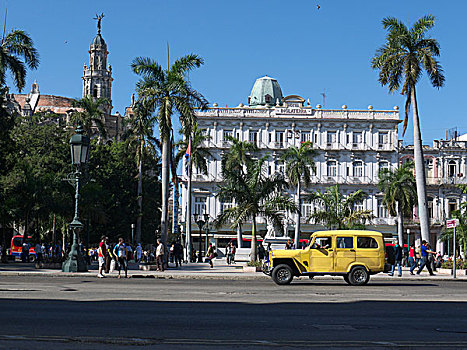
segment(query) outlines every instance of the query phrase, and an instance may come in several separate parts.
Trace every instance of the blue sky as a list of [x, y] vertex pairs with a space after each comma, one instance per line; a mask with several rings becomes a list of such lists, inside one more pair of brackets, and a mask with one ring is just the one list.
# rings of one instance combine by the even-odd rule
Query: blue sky
[[[267, 75], [277, 78], [285, 95], [297, 94], [310, 99], [313, 106], [322, 102], [321, 93], [326, 90], [326, 108], [339, 108], [344, 104], [353, 109], [365, 109], [371, 104], [376, 109], [392, 109], [394, 105], [403, 106], [405, 98], [399, 94], [391, 95], [377, 82], [377, 73], [370, 68], [370, 61], [377, 48], [383, 44], [385, 35], [381, 25], [382, 18], [391, 15], [411, 24], [426, 13], [437, 16], [437, 24], [429, 34], [440, 41], [441, 47], [440, 60], [446, 75], [446, 86], [439, 90], [432, 88], [425, 76], [418, 88], [419, 107], [424, 143], [430, 143], [434, 139], [445, 138], [445, 130], [456, 126], [461, 133], [467, 132], [466, 112], [464, 106], [467, 76], [464, 14], [467, 9], [467, 1], [461, 0], [393, 0], [387, 1], [329, 0], [279, 1], [273, 0], [199, 1], [141, 0], [125, 1], [115, 0], [73, 1], [51, 0], [0, 0], [2, 14], [8, 4], [7, 30], [18, 28], [27, 31], [32, 37], [41, 56], [40, 69], [28, 73], [27, 85], [24, 91], [28, 92], [33, 81], [38, 80], [41, 93], [75, 97], [81, 97], [83, 64], [88, 62], [89, 45], [96, 32], [95, 14], [105, 12], [102, 33], [110, 51], [109, 60], [114, 69], [113, 100], [114, 110], [123, 113], [130, 100], [137, 78], [130, 70], [131, 61], [138, 56], [150, 56], [165, 66], [167, 61], [167, 43], [169, 43], [171, 60], [191, 52], [197, 53], [205, 59], [205, 65], [191, 75], [193, 86], [205, 95], [211, 103], [217, 102], [220, 106], [236, 106], [240, 103], [245, 103], [256, 78]], [[404, 141], [413, 142], [411, 123]]]

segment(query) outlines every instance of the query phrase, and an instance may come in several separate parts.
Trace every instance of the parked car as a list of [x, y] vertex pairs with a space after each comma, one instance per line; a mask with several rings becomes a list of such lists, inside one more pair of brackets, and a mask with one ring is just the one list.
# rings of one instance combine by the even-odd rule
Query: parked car
[[290, 284], [295, 276], [307, 276], [311, 277], [325, 275], [342, 276], [347, 283], [353, 285], [363, 285], [369, 282], [370, 275], [384, 271], [385, 259], [385, 247], [382, 233], [374, 231], [352, 230], [336, 230], [332, 231], [318, 231], [311, 236], [309, 245], [303, 250], [272, 250], [263, 265], [263, 272], [271, 276], [275, 283], [282, 285]]

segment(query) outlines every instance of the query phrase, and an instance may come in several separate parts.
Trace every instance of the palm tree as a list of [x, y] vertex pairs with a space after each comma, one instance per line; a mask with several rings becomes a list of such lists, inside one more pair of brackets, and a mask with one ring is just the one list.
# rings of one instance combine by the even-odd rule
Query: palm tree
[[445, 79], [441, 65], [436, 59], [439, 55], [440, 49], [439, 44], [434, 38], [426, 38], [427, 31], [435, 25], [435, 16], [427, 15], [415, 22], [410, 29], [400, 21], [392, 17], [383, 18], [382, 25], [388, 32], [385, 44], [377, 51], [376, 55], [372, 60], [372, 68], [379, 71], [379, 81], [383, 86], [387, 85], [391, 94], [397, 91], [403, 82], [401, 94], [406, 96], [405, 111], [403, 131], [403, 136], [406, 130], [410, 105], [412, 106], [414, 137], [414, 150], [415, 168], [421, 235], [423, 240], [429, 241], [429, 225], [423, 152], [416, 94], [416, 86], [425, 70], [433, 86], [439, 88], [443, 86]]
[[108, 99], [104, 98], [95, 98], [89, 95], [82, 98], [72, 101], [72, 106], [80, 109], [73, 113], [72, 118], [73, 121], [79, 123], [83, 128], [85, 132], [90, 138], [92, 134], [94, 125], [98, 130], [99, 137], [106, 138], [107, 134], [105, 126], [104, 117], [103, 107], [108, 103]]
[[155, 120], [151, 112], [148, 108], [142, 101], [138, 101], [134, 107], [134, 114], [128, 121], [128, 134], [129, 145], [136, 146], [136, 162], [138, 170], [137, 202], [138, 208], [138, 214], [136, 224], [136, 229], [135, 236], [136, 242], [140, 243], [141, 241], [143, 207], [142, 202], [143, 197], [142, 192], [143, 181], [144, 159], [145, 154], [150, 153], [156, 154], [156, 140], [153, 136], [153, 128]]
[[5, 28], [4, 26], [2, 40], [0, 47], [0, 86], [3, 88], [6, 84], [6, 72], [9, 71], [13, 76], [13, 80], [15, 85], [18, 89], [20, 91], [24, 88], [26, 75], [26, 66], [32, 69], [36, 69], [39, 64], [39, 55], [30, 36], [26, 32], [19, 30], [15, 30], [9, 33], [5, 37]]
[[[207, 159], [212, 156], [208, 149], [203, 146], [206, 141], [210, 140], [210, 136], [205, 134], [200, 128], [199, 130], [196, 122], [193, 126], [192, 130], [183, 130], [186, 134], [184, 139], [179, 144], [179, 151], [176, 157], [181, 158], [185, 155], [187, 155], [187, 174], [188, 178], [187, 191], [186, 222], [186, 242], [188, 257], [192, 259], [191, 250], [192, 252], [191, 225], [191, 220], [192, 198], [191, 194], [192, 188], [192, 169], [194, 164], [198, 172], [206, 175], [208, 174], [207, 163]], [[188, 154], [188, 149], [190, 149]]]
[[300, 233], [301, 205], [301, 196], [300, 189], [302, 181], [307, 188], [310, 184], [311, 180], [311, 173], [315, 171], [315, 164], [313, 159], [316, 155], [316, 151], [312, 147], [312, 143], [308, 141], [309, 142], [302, 143], [299, 148], [293, 146], [288, 148], [281, 158], [286, 164], [286, 173], [290, 183], [296, 188], [296, 197], [298, 210], [296, 214], [295, 233], [295, 248], [297, 249], [299, 245]]
[[176, 60], [173, 65], [164, 70], [160, 64], [149, 58], [138, 57], [133, 60], [132, 65], [133, 72], [142, 77], [137, 83], [137, 92], [141, 99], [147, 101], [153, 110], [157, 110], [157, 117], [162, 145], [162, 202], [161, 225], [161, 240], [166, 243], [168, 231], [168, 206], [169, 184], [170, 157], [172, 124], [172, 118], [175, 113], [179, 114], [180, 121], [183, 128], [191, 128], [196, 119], [194, 112], [194, 108], [199, 107], [206, 110], [208, 104], [207, 100], [198, 92], [192, 88], [187, 76], [190, 71], [204, 63], [202, 58], [194, 54], [190, 54]]
[[[227, 154], [222, 158], [221, 163], [221, 169], [224, 174], [224, 169], [236, 170], [239, 171], [244, 172], [247, 166], [252, 164], [253, 161], [251, 156], [254, 152], [258, 151], [258, 147], [254, 144], [246, 141], [241, 141], [231, 136], [227, 136], [226, 140], [232, 143]], [[237, 225], [237, 242], [238, 248], [242, 248], [243, 244], [243, 240], [242, 227], [243, 222], [240, 220]]]
[[249, 218], [252, 222], [252, 237], [250, 258], [252, 262], [257, 260], [256, 239], [257, 232], [256, 221], [259, 215], [271, 221], [276, 228], [282, 227], [282, 223], [284, 216], [282, 212], [288, 210], [295, 213], [298, 209], [291, 199], [281, 193], [287, 186], [283, 176], [279, 174], [269, 177], [265, 176], [264, 168], [266, 156], [256, 161], [252, 159], [244, 171], [226, 168], [223, 172], [225, 183], [219, 187], [218, 198], [222, 201], [229, 199], [235, 201], [235, 206], [226, 209], [216, 218], [216, 225], [219, 226], [227, 222], [232, 222], [232, 227], [237, 227], [240, 222], [244, 222]]
[[356, 205], [361, 204], [367, 195], [362, 190], [358, 190], [347, 196], [345, 196], [340, 192], [338, 184], [327, 188], [325, 192], [318, 191], [311, 193], [308, 197], [322, 208], [316, 210], [310, 215], [309, 220], [323, 225], [330, 229], [346, 229], [351, 228], [355, 225], [364, 222], [373, 218], [371, 210], [355, 209]]
[[383, 169], [378, 173], [379, 181], [378, 186], [380, 191], [384, 192], [383, 201], [391, 216], [397, 216], [398, 226], [398, 234], [399, 244], [403, 247], [403, 221], [404, 215], [410, 215], [416, 199], [416, 183], [413, 174], [413, 162], [409, 162], [395, 170]]

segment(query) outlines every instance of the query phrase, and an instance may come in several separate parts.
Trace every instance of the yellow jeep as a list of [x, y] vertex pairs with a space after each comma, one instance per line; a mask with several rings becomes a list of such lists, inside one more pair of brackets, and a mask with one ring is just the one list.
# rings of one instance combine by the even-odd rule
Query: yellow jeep
[[263, 264], [263, 272], [271, 276], [275, 283], [282, 285], [290, 284], [294, 276], [308, 276], [312, 278], [316, 276], [327, 275], [342, 276], [347, 283], [353, 285], [363, 285], [369, 282], [370, 275], [384, 271], [385, 257], [385, 250], [383, 236], [380, 232], [359, 230], [334, 230], [330, 231], [319, 231], [312, 234], [309, 245], [304, 250], [276, 250], [270, 251]]

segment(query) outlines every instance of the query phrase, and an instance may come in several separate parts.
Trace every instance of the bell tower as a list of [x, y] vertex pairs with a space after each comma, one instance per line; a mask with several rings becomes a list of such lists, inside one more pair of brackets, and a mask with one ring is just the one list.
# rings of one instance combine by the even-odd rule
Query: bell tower
[[89, 65], [84, 64], [83, 83], [83, 97], [87, 96], [91, 96], [94, 98], [106, 98], [108, 102], [104, 109], [104, 113], [110, 115], [113, 107], [112, 105], [111, 92], [113, 78], [112, 77], [112, 68], [110, 64], [107, 65], [107, 57], [109, 53], [107, 50], [107, 46], [101, 34], [101, 22], [105, 14], [99, 14], [94, 18], [97, 22], [97, 27], [98, 31], [91, 43], [89, 53]]

